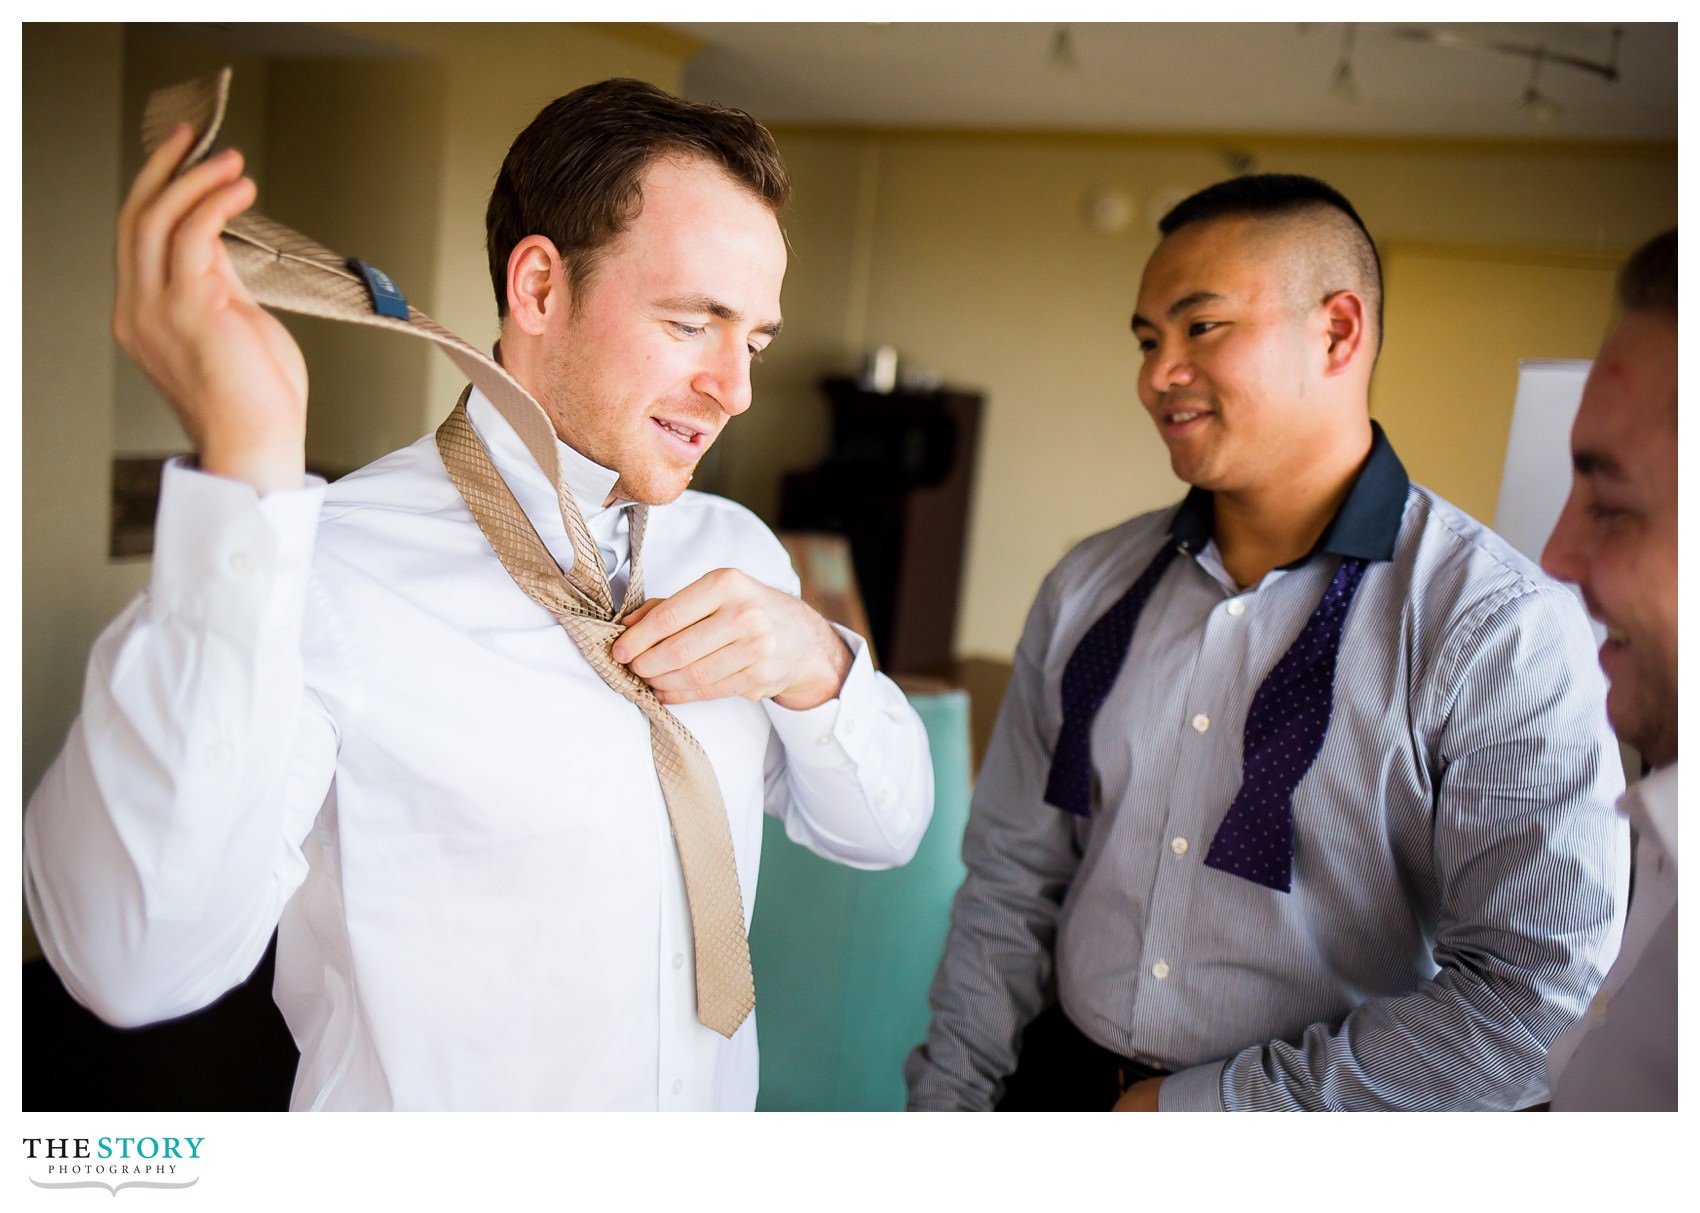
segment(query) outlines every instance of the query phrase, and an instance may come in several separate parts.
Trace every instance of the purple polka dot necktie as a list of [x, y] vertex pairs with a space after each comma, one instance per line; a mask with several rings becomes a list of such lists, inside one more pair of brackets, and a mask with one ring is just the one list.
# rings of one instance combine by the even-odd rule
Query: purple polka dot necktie
[[1136, 625], [1151, 591], [1180, 550], [1178, 542], [1171, 536], [1126, 593], [1110, 607], [1084, 635], [1065, 666], [1060, 685], [1064, 716], [1055, 746], [1044, 800], [1053, 806], [1083, 818], [1090, 815], [1092, 787], [1090, 732], [1093, 720], [1122, 668]]
[[[1248, 712], [1243, 750], [1244, 780], [1205, 857], [1206, 865], [1282, 892], [1290, 891], [1293, 842], [1291, 795], [1321, 749], [1332, 713], [1334, 675], [1343, 625], [1367, 561], [1345, 557], [1298, 637], [1257, 689]], [[1090, 735], [1092, 722], [1120, 671], [1140, 614], [1153, 588], [1180, 549], [1172, 536], [1128, 591], [1086, 632], [1065, 666], [1061, 682], [1063, 720], [1055, 746], [1044, 799], [1056, 808], [1084, 817], [1090, 815], [1092, 782]]]
[[1292, 794], [1320, 751], [1331, 718], [1335, 672], [1344, 622], [1367, 562], [1347, 557], [1340, 565], [1302, 631], [1257, 690], [1247, 716], [1243, 748], [1244, 781], [1215, 835], [1204, 861], [1205, 865], [1285, 893], [1290, 891], [1293, 850]]

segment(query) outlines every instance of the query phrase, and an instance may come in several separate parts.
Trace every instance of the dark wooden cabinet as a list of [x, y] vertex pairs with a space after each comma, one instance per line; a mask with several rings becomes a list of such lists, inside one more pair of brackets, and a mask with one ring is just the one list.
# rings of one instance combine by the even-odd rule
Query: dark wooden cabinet
[[952, 670], [955, 623], [959, 603], [983, 396], [949, 388], [928, 392], [870, 393], [849, 377], [829, 377], [821, 383], [831, 411], [831, 444], [826, 459], [815, 469], [787, 474], [782, 485], [780, 529], [840, 533], [848, 538], [879, 664], [886, 671], [945, 676]]

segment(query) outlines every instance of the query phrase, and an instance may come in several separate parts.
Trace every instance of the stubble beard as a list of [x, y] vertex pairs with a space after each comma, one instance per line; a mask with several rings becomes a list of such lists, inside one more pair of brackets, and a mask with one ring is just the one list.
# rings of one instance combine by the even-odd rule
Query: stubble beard
[[1667, 765], [1677, 759], [1677, 692], [1674, 686], [1653, 671], [1633, 670], [1628, 678], [1620, 678], [1608, 691], [1608, 717], [1621, 740], [1634, 747], [1648, 763], [1659, 766]]
[[[614, 429], [618, 434], [617, 416], [620, 405], [605, 408], [577, 384], [577, 377], [571, 373], [569, 355], [561, 354], [545, 364], [539, 400], [558, 439], [584, 457], [616, 473], [613, 497], [646, 505], [666, 505], [682, 494], [695, 470], [694, 466], [683, 475], [683, 482], [674, 485], [670, 476], [653, 474], [649, 468], [632, 468], [637, 456], [623, 452], [617, 438], [611, 443], [602, 442], [582, 424], [587, 419], [594, 421], [605, 415], [616, 422]], [[642, 424], [651, 424], [646, 413], [640, 420]]]
[[694, 467], [691, 472], [686, 474], [683, 483], [674, 488], [668, 489], [631, 483], [623, 472], [619, 475], [612, 491], [615, 496], [628, 501], [632, 501], [648, 506], [660, 506], [669, 504], [678, 499], [687, 488], [694, 474]]

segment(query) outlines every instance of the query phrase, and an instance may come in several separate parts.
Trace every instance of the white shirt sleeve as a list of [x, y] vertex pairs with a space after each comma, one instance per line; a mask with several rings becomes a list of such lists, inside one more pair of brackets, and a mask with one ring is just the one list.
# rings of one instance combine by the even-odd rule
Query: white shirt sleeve
[[64, 747], [29, 802], [25, 823], [25, 902], [44, 951], [73, 995], [109, 1023], [128, 1026], [181, 1015], [209, 1003], [250, 974], [306, 868], [299, 845], [327, 795], [336, 753], [335, 729], [304, 684], [303, 638], [314, 536], [325, 486], [315, 478], [301, 490], [258, 496], [250, 487], [173, 464], [164, 473], [151, 584], [102, 634], [90, 655], [81, 710]]
[[864, 640], [835, 623], [834, 629], [852, 650], [853, 664], [837, 697], [813, 708], [794, 711], [764, 699], [774, 730], [766, 771], [766, 810], [784, 821], [787, 836], [825, 858], [857, 868], [880, 869], [902, 865], [914, 856], [933, 812], [934, 791], [931, 755], [924, 725], [897, 685], [874, 669]]

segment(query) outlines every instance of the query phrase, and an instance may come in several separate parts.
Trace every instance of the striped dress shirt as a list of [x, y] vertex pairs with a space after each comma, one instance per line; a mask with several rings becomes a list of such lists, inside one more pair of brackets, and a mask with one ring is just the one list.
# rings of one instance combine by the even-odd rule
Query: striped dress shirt
[[[1378, 426], [1371, 453], [1331, 526], [1310, 554], [1241, 591], [1211, 543], [1212, 499], [1206, 491], [1083, 541], [1049, 574], [1031, 610], [972, 806], [950, 936], [932, 991], [933, 1026], [907, 1065], [911, 1108], [986, 1109], [997, 1103], [1025, 1025], [1055, 996], [1085, 1034], [1112, 1051], [1173, 1071], [1161, 1090], [1162, 1109], [1513, 1108], [1545, 1099], [1545, 1050], [1585, 1008], [1618, 949], [1627, 882], [1628, 835], [1612, 804], [1624, 785], [1589, 626], [1579, 601], [1486, 528], [1409, 479]], [[1293, 891], [1284, 894], [1203, 865], [1210, 842], [1241, 783], [1246, 711], [1258, 686], [1299, 633], [1344, 555], [1372, 560], [1343, 628], [1332, 721], [1317, 759], [1294, 792]], [[1094, 811], [1083, 820], [1052, 808], [1041, 799], [1061, 716], [1059, 678], [1080, 637], [1132, 582], [1171, 532], [1187, 547], [1156, 587], [1092, 733]]]

